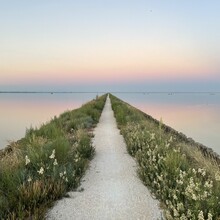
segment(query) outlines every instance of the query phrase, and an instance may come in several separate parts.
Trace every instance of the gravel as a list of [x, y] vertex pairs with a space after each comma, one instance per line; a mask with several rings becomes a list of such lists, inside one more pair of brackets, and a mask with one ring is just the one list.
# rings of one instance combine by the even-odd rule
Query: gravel
[[69, 192], [70, 198], [64, 198], [56, 203], [56, 205], [47, 213], [47, 219], [64, 219], [91, 220], [118, 219], [128, 220], [131, 219], [138, 220], [150, 219], [148, 220], [160, 219], [162, 215], [162, 212], [159, 207], [159, 203], [157, 200], [153, 199], [149, 191], [142, 183], [137, 176], [136, 169], [136, 164], [133, 158], [128, 155], [123, 137], [121, 136], [114, 117], [109, 97], [108, 97], [99, 122], [94, 132], [95, 136], [94, 135], [93, 143], [96, 149], [96, 153], [94, 159], [91, 161], [90, 166], [83, 179], [81, 185], [76, 192]]

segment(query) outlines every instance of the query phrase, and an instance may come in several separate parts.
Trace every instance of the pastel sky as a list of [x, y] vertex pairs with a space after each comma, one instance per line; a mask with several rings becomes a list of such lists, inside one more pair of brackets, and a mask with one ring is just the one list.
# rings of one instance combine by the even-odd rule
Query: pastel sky
[[143, 88], [150, 83], [167, 85], [163, 88], [170, 88], [171, 84], [181, 85], [187, 90], [184, 86], [190, 84], [193, 89], [192, 81], [201, 90], [205, 88], [210, 90], [220, 88], [220, 0], [87, 0], [4, 0], [0, 0], [0, 90], [18, 88], [23, 89], [43, 86], [49, 88], [62, 87], [75, 85], [80, 86], [92, 86], [97, 90], [97, 85], [103, 88], [107, 85], [115, 86], [119, 89], [128, 85], [138, 91], [140, 84]]

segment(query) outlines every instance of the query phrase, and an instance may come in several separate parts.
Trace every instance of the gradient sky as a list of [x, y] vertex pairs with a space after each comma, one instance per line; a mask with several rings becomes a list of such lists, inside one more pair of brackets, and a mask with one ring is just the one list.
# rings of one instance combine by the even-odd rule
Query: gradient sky
[[[0, 0], [0, 90], [44, 88], [72, 88], [76, 84], [75, 88], [110, 89], [115, 88], [119, 89], [143, 90], [179, 88], [186, 91], [195, 88], [199, 90], [217, 90], [220, 86], [220, 0], [214, 0], [92, 0], [82, 0], [78, 1], [68, 0]], [[157, 87], [148, 87], [156, 84]]]

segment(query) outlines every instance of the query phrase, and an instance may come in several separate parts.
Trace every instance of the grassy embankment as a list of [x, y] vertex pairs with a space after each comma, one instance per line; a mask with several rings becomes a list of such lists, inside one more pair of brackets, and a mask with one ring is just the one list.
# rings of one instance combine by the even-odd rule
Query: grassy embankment
[[160, 200], [167, 219], [200, 219], [220, 219], [220, 165], [208, 158], [205, 158], [201, 152], [195, 147], [189, 145], [170, 133], [165, 132], [162, 120], [159, 125], [145, 116], [147, 115], [111, 95], [110, 96], [114, 112], [118, 125], [126, 142], [128, 151], [132, 156], [136, 158], [138, 165], [138, 172], [141, 179], [151, 190], [154, 195]]
[[80, 179], [84, 173], [89, 161], [94, 153], [94, 149], [91, 144], [91, 129], [95, 126], [98, 121], [105, 103], [106, 95], [103, 96], [84, 105], [80, 108], [72, 111], [65, 112], [58, 117], [54, 117], [49, 123], [43, 125], [38, 129], [29, 128], [26, 133], [25, 137], [17, 142], [11, 144], [4, 151], [0, 151], [0, 219], [24, 219], [28, 218], [35, 219], [39, 219], [43, 218], [48, 207], [56, 200], [66, 195], [67, 191], [74, 189], [79, 185]]

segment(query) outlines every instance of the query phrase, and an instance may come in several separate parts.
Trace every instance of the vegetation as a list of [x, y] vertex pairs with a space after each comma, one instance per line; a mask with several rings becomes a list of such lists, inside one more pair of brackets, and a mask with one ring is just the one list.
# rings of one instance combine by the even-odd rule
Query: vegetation
[[31, 128], [26, 132], [26, 136], [22, 139], [15, 143], [11, 143], [9, 147], [0, 152], [0, 219], [37, 219], [44, 218], [46, 210], [54, 201], [66, 195], [67, 191], [77, 187], [90, 159], [94, 153], [94, 149], [91, 143], [91, 129], [95, 126], [99, 119], [107, 96], [105, 95], [84, 105], [80, 108], [75, 110], [66, 112], [53, 119], [48, 123], [43, 125], [38, 129]]
[[162, 120], [160, 121], [159, 126], [154, 121], [147, 118], [145, 114], [111, 95], [111, 99], [112, 105], [117, 122], [123, 136], [126, 142], [128, 151], [132, 156], [136, 158], [138, 165], [138, 172], [143, 182], [151, 189], [153, 194], [161, 201], [161, 204], [165, 211], [164, 216], [168, 219], [179, 219], [184, 220], [190, 219], [194, 220], [198, 219], [200, 220], [205, 219], [209, 220], [214, 219], [220, 219], [220, 166], [210, 159], [204, 157], [200, 151], [196, 148], [188, 145], [179, 139], [178, 136], [174, 136], [170, 133], [165, 132]]

